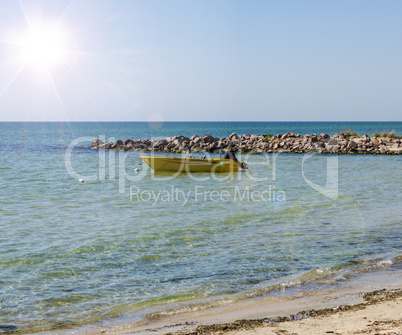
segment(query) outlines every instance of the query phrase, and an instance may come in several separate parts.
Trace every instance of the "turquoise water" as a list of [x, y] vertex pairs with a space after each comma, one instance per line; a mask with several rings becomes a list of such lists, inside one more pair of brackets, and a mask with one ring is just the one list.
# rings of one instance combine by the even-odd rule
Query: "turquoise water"
[[[95, 138], [99, 136], [136, 139], [211, 133], [215, 137], [227, 136], [234, 132], [241, 134], [283, 133], [289, 131], [300, 133], [335, 133], [346, 126], [362, 134], [386, 130], [402, 134], [402, 122], [368, 123], [172, 123], [158, 127], [143, 123], [0, 123], [0, 325], [12, 325], [23, 331], [65, 323], [88, 322], [129, 310], [136, 310], [140, 319], [142, 308], [201, 298], [227, 296], [252, 291], [274, 280], [320, 272], [345, 270], [394, 260], [401, 254], [402, 184], [402, 156], [365, 155], [318, 155], [278, 154], [242, 156], [248, 163], [250, 171], [229, 175], [153, 175], [146, 165], [138, 165], [138, 153], [102, 153], [88, 148], [90, 141], [78, 140], [69, 160], [65, 152], [72, 140], [82, 137]], [[77, 175], [83, 176], [85, 184], [78, 184]]]

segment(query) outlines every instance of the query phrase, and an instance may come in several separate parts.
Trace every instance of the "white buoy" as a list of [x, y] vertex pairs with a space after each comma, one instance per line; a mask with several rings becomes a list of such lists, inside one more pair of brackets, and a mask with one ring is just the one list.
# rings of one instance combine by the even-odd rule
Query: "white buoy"
[[138, 172], [140, 170], [137, 168], [133, 170], [136, 172]]
[[83, 179], [79, 179], [79, 183], [84, 183], [84, 180]]

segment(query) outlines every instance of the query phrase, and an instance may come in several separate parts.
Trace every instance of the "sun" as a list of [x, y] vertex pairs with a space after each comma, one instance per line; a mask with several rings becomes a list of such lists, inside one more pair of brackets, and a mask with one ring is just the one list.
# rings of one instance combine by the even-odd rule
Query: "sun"
[[37, 69], [46, 68], [50, 68], [58, 65], [63, 67], [63, 62], [67, 62], [72, 42], [72, 38], [68, 29], [61, 23], [42, 19], [42, 20], [31, 22], [27, 28], [19, 33], [17, 44], [19, 47], [19, 57], [20, 61], [28, 66], [31, 66]]

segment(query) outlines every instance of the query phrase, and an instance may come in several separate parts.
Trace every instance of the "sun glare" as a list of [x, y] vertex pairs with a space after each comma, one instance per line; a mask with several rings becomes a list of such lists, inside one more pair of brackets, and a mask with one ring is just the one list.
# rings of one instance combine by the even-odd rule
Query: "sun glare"
[[71, 46], [71, 37], [67, 29], [66, 29], [60, 24], [52, 23], [45, 21], [41, 21], [39, 22], [31, 23], [28, 29], [20, 34], [19, 39], [17, 43], [20, 48], [20, 60], [27, 65], [33, 66], [37, 68], [49, 68], [58, 65], [63, 65], [63, 62], [67, 60], [69, 49]]

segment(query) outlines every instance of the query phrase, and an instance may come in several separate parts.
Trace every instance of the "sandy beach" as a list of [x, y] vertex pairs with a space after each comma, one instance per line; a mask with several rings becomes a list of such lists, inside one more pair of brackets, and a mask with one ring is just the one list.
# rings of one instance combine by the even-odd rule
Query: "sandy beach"
[[353, 305], [340, 306], [339, 308], [310, 311], [310, 313], [318, 315], [296, 320], [272, 323], [268, 323], [264, 320], [254, 320], [249, 322], [241, 321], [228, 324], [200, 327], [196, 330], [192, 332], [181, 332], [176, 334], [187, 334], [191, 335], [206, 334], [219, 334], [244, 335], [251, 334], [260, 335], [291, 334], [295, 335], [330, 334], [402, 334], [402, 290], [396, 291], [379, 291], [364, 296], [365, 302]]
[[[358, 292], [354, 286], [337, 290], [298, 296], [290, 299], [254, 299], [224, 306], [180, 313], [167, 313], [149, 315], [147, 319], [139, 323], [134, 323], [120, 318], [111, 323], [94, 323], [83, 327], [64, 329], [43, 332], [39, 334], [46, 335], [84, 334], [89, 335], [101, 334], [118, 335], [147, 335], [151, 334], [164, 335], [296, 335], [345, 334], [376, 334], [391, 335], [402, 334], [402, 287], [399, 282], [392, 285], [386, 285], [387, 289], [380, 289], [372, 291]], [[376, 279], [371, 288], [381, 284], [382, 274], [369, 275], [369, 279]], [[399, 278], [393, 277], [397, 282]], [[399, 276], [399, 271], [394, 275]]]
[[[281, 317], [256, 319], [240, 320], [228, 323], [207, 325], [201, 325], [193, 329], [195, 323], [178, 324], [158, 329], [145, 329], [138, 331], [123, 327], [119, 327], [112, 330], [103, 330], [103, 334], [150, 334], [183, 335], [223, 334], [234, 335], [270, 335], [287, 334], [298, 335], [331, 334], [402, 334], [402, 289], [389, 290], [385, 289], [366, 293], [360, 295], [364, 302], [348, 305], [342, 305], [332, 308], [328, 308], [307, 310]], [[187, 330], [167, 332], [168, 328], [174, 329], [178, 327], [187, 327]]]
[[218, 305], [197, 309], [175, 310], [152, 314], [140, 322], [134, 323], [129, 322], [129, 316], [125, 319], [119, 319], [114, 325], [104, 323], [96, 328], [86, 329], [85, 334], [138, 335], [153, 334], [176, 335], [194, 335], [217, 334], [240, 335], [254, 334], [258, 335], [281, 334], [305, 335], [318, 334], [402, 334], [402, 288], [399, 278], [402, 273], [399, 269], [392, 271], [376, 271], [362, 274], [357, 281], [337, 285], [328, 290], [298, 294], [288, 298], [268, 296], [257, 298], [242, 299], [238, 302]]

